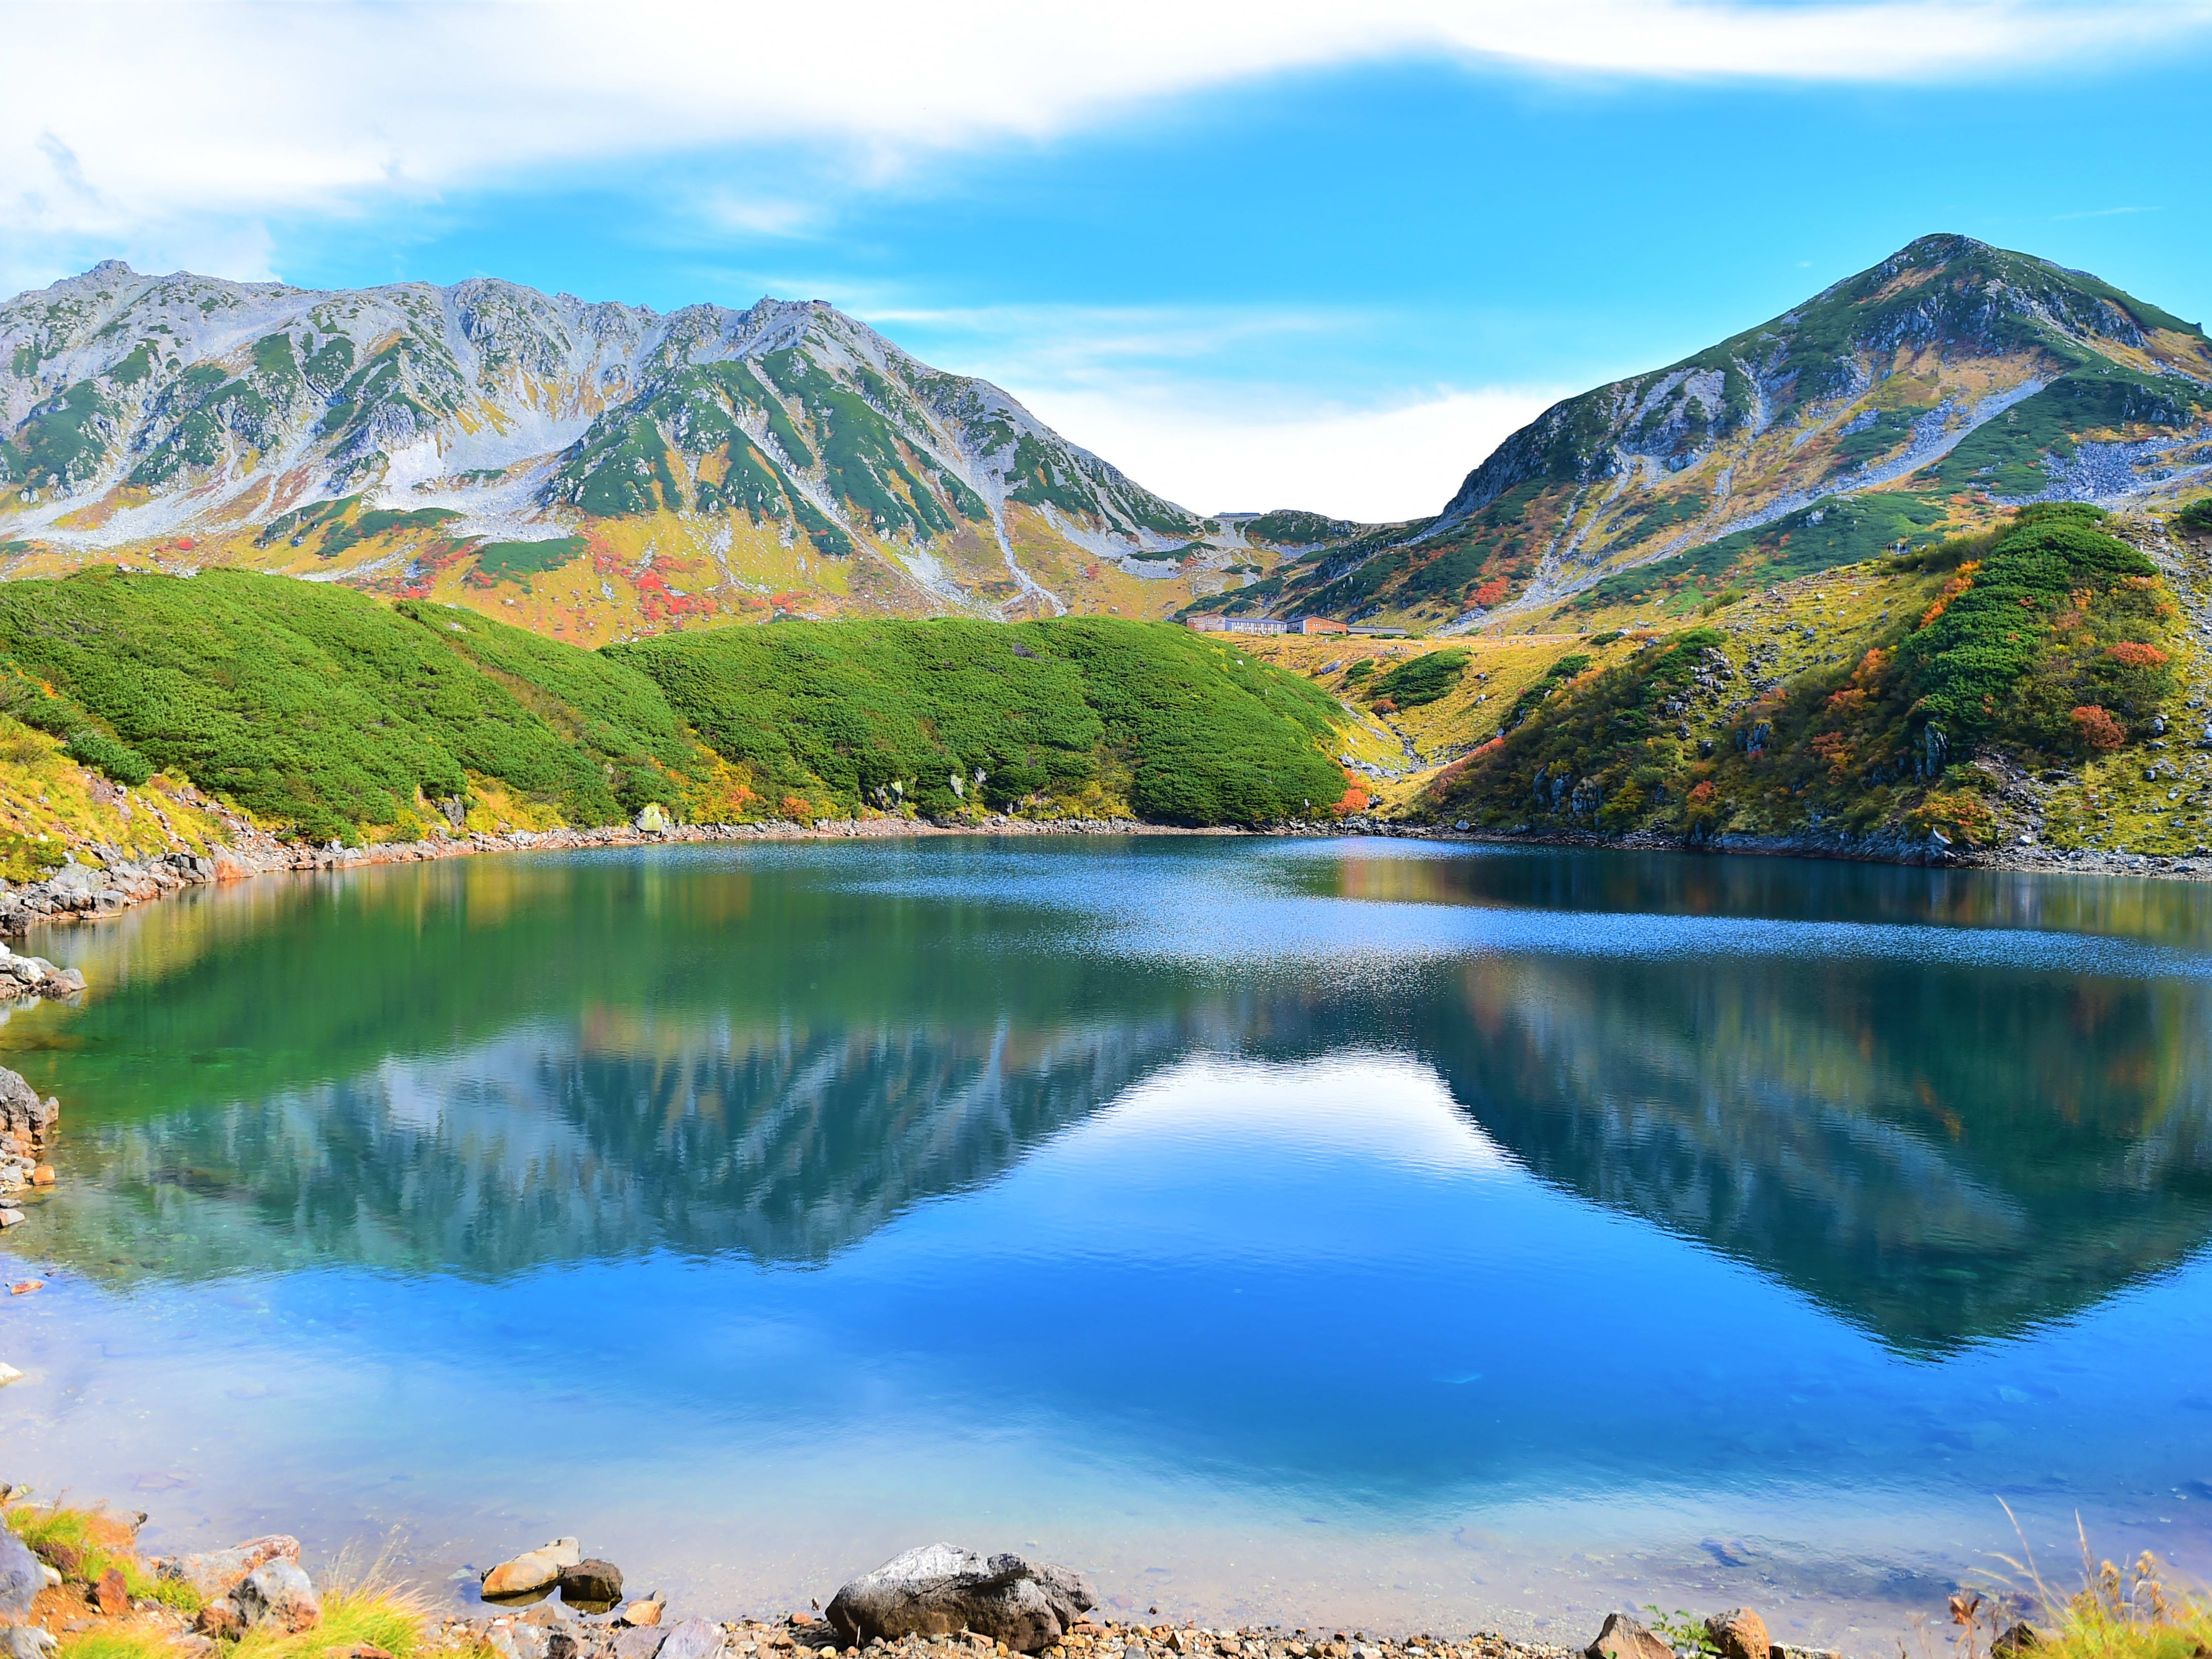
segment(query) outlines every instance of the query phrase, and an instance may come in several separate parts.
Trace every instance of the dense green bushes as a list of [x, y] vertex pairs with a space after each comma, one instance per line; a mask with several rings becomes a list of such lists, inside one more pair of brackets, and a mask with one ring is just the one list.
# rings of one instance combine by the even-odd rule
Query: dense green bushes
[[997, 809], [1087, 798], [1091, 809], [1122, 805], [1146, 819], [1188, 823], [1259, 823], [1329, 806], [1343, 793], [1343, 777], [1320, 751], [1337, 708], [1312, 685], [1181, 629], [1112, 619], [1068, 618], [1012, 626], [963, 621], [815, 623], [672, 635], [611, 648], [605, 654], [647, 673], [702, 738], [731, 761], [750, 768], [770, 811], [791, 799], [819, 814], [907, 805], [943, 817], [978, 803]]
[[17, 693], [19, 719], [53, 730], [57, 702], [69, 710], [69, 745], [78, 758], [131, 782], [126, 750], [314, 839], [354, 837], [364, 827], [392, 832], [416, 827], [419, 800], [469, 795], [471, 773], [491, 779], [580, 824], [611, 822], [624, 811], [605, 769], [609, 760], [652, 751], [666, 732], [646, 738], [564, 710], [559, 693], [486, 672], [447, 641], [473, 642], [500, 626], [441, 609], [434, 624], [337, 586], [217, 569], [191, 579], [122, 574], [101, 566], [61, 580], [0, 583], [0, 644], [20, 670], [55, 687], [58, 700]]
[[1464, 650], [1448, 650], [1423, 654], [1397, 665], [1376, 683], [1374, 691], [1377, 698], [1389, 698], [1402, 709], [1424, 706], [1440, 700], [1457, 684], [1469, 661], [1469, 654]]
[[218, 568], [188, 580], [94, 568], [65, 580], [0, 583], [0, 711], [64, 740], [72, 757], [134, 787], [155, 768], [227, 797], [258, 818], [319, 840], [420, 832], [432, 802], [471, 796], [474, 778], [573, 825], [610, 823], [655, 802], [694, 819], [909, 809], [941, 818], [980, 808], [1111, 811], [1185, 823], [1256, 823], [1335, 804], [1344, 782], [1321, 751], [1337, 707], [1309, 684], [1174, 627], [1095, 618], [1012, 626], [973, 622], [804, 623], [679, 635], [592, 653], [464, 611], [417, 601], [391, 607], [341, 587]]

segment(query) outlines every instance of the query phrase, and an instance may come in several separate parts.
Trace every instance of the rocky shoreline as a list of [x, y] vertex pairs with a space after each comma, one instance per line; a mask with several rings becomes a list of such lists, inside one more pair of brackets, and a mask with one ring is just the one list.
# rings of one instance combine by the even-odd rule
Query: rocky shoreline
[[[828, 1605], [775, 1618], [672, 1616], [659, 1593], [625, 1600], [623, 1573], [611, 1563], [586, 1558], [574, 1538], [561, 1538], [477, 1574], [466, 1594], [476, 1605], [441, 1615], [412, 1592], [374, 1585], [318, 1585], [303, 1567], [296, 1538], [270, 1534], [205, 1553], [140, 1559], [136, 1536], [148, 1517], [43, 1508], [1, 1486], [8, 1524], [0, 1528], [0, 1659], [46, 1659], [90, 1634], [127, 1638], [135, 1655], [216, 1659], [243, 1638], [275, 1637], [295, 1650], [343, 1659], [408, 1659], [432, 1651], [486, 1659], [799, 1659], [805, 1654], [855, 1659], [1844, 1659], [1839, 1652], [1773, 1644], [1759, 1613], [1742, 1607], [1654, 1632], [1625, 1613], [1610, 1614], [1587, 1648], [1528, 1642], [1492, 1632], [1400, 1636], [1276, 1625], [1220, 1627], [1104, 1615], [1082, 1574], [1011, 1553], [987, 1554], [941, 1543], [909, 1550], [839, 1589]], [[383, 1642], [360, 1640], [362, 1628], [379, 1629]]]
[[[876, 841], [916, 838], [1065, 835], [1320, 838], [1345, 836], [1494, 845], [1808, 858], [1940, 869], [2127, 877], [2188, 881], [2212, 880], [2212, 857], [2169, 857], [2033, 846], [1963, 849], [1899, 837], [1724, 835], [1705, 842], [1650, 831], [1616, 838], [1581, 831], [1500, 831], [1362, 817], [1324, 823], [1295, 823], [1259, 830], [1159, 825], [1131, 819], [1039, 820], [1003, 817], [951, 824], [886, 817], [807, 823], [775, 820], [735, 825], [614, 826], [456, 836], [353, 848], [308, 846], [250, 830], [209, 856], [179, 852], [137, 860], [94, 847], [100, 866], [68, 862], [46, 879], [13, 885], [0, 881], [0, 938], [20, 937], [33, 924], [107, 916], [188, 887], [280, 872], [333, 872], [391, 864], [428, 862], [488, 853], [799, 841]], [[21, 994], [64, 997], [83, 988], [81, 976], [38, 958], [0, 954], [0, 977], [13, 977]]]

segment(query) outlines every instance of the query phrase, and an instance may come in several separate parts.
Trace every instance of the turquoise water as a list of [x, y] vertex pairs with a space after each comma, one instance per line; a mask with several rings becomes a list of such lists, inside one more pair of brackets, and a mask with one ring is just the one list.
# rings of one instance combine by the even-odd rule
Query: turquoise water
[[901, 1547], [933, 1538], [1036, 1550], [1091, 1571], [1121, 1608], [1388, 1628], [1495, 1626], [1584, 1639], [1610, 1607], [1760, 1605], [1782, 1631], [1874, 1654], [2023, 1539], [2061, 1578], [2074, 1568], [2075, 1515], [2104, 1554], [2152, 1547], [2212, 1573], [2212, 890], [2175, 884], [1384, 842], [1070, 838], [532, 855], [249, 883], [29, 941], [91, 978], [84, 1006], [20, 1008], [0, 1030], [6, 1061], [65, 1103], [61, 1188], [4, 1245], [47, 1289], [0, 1304], [11, 1478], [151, 1511], [149, 1546], [295, 1529], [316, 1553], [382, 1552], [429, 1584], [561, 1532], [704, 1611], [799, 1607]]

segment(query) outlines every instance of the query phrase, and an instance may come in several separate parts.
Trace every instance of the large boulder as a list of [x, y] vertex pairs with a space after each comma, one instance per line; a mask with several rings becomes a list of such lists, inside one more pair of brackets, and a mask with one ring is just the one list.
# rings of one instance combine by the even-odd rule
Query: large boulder
[[483, 1577], [482, 1593], [488, 1597], [523, 1595], [544, 1590], [556, 1583], [565, 1571], [578, 1565], [582, 1559], [579, 1543], [573, 1536], [556, 1539], [492, 1568]]
[[1065, 1568], [1034, 1563], [1010, 1553], [988, 1556], [940, 1542], [910, 1550], [839, 1589], [826, 1611], [830, 1622], [848, 1644], [864, 1644], [878, 1637], [891, 1641], [908, 1635], [951, 1635], [965, 1629], [1004, 1643], [1012, 1650], [1035, 1654], [1060, 1641], [1082, 1613], [1097, 1605], [1092, 1591], [1080, 1575]]
[[1662, 1638], [1632, 1617], [1617, 1613], [1607, 1615], [1596, 1638], [1585, 1650], [1586, 1659], [1675, 1659], [1671, 1646]]
[[27, 1613], [45, 1585], [45, 1576], [40, 1559], [11, 1528], [0, 1525], [0, 1617], [13, 1619]]
[[157, 1576], [183, 1581], [205, 1602], [227, 1597], [253, 1571], [269, 1561], [282, 1558], [297, 1562], [301, 1547], [295, 1537], [272, 1534], [253, 1539], [226, 1549], [156, 1560], [155, 1565]]

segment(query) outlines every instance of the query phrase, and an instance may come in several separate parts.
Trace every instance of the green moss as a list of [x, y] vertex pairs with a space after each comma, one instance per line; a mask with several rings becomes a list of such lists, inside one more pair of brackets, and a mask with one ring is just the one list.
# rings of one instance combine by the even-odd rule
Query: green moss
[[1338, 713], [1330, 699], [1299, 678], [1247, 661], [1183, 629], [1112, 619], [1067, 619], [1014, 626], [955, 621], [808, 623], [665, 636], [606, 652], [652, 677], [684, 720], [728, 760], [748, 767], [770, 803], [804, 799], [818, 814], [905, 804], [945, 817], [979, 804], [999, 809], [1073, 801], [1113, 787], [1126, 772], [1127, 806], [1146, 817], [1182, 823], [1255, 824], [1331, 805], [1343, 792], [1342, 778], [1320, 750]]

